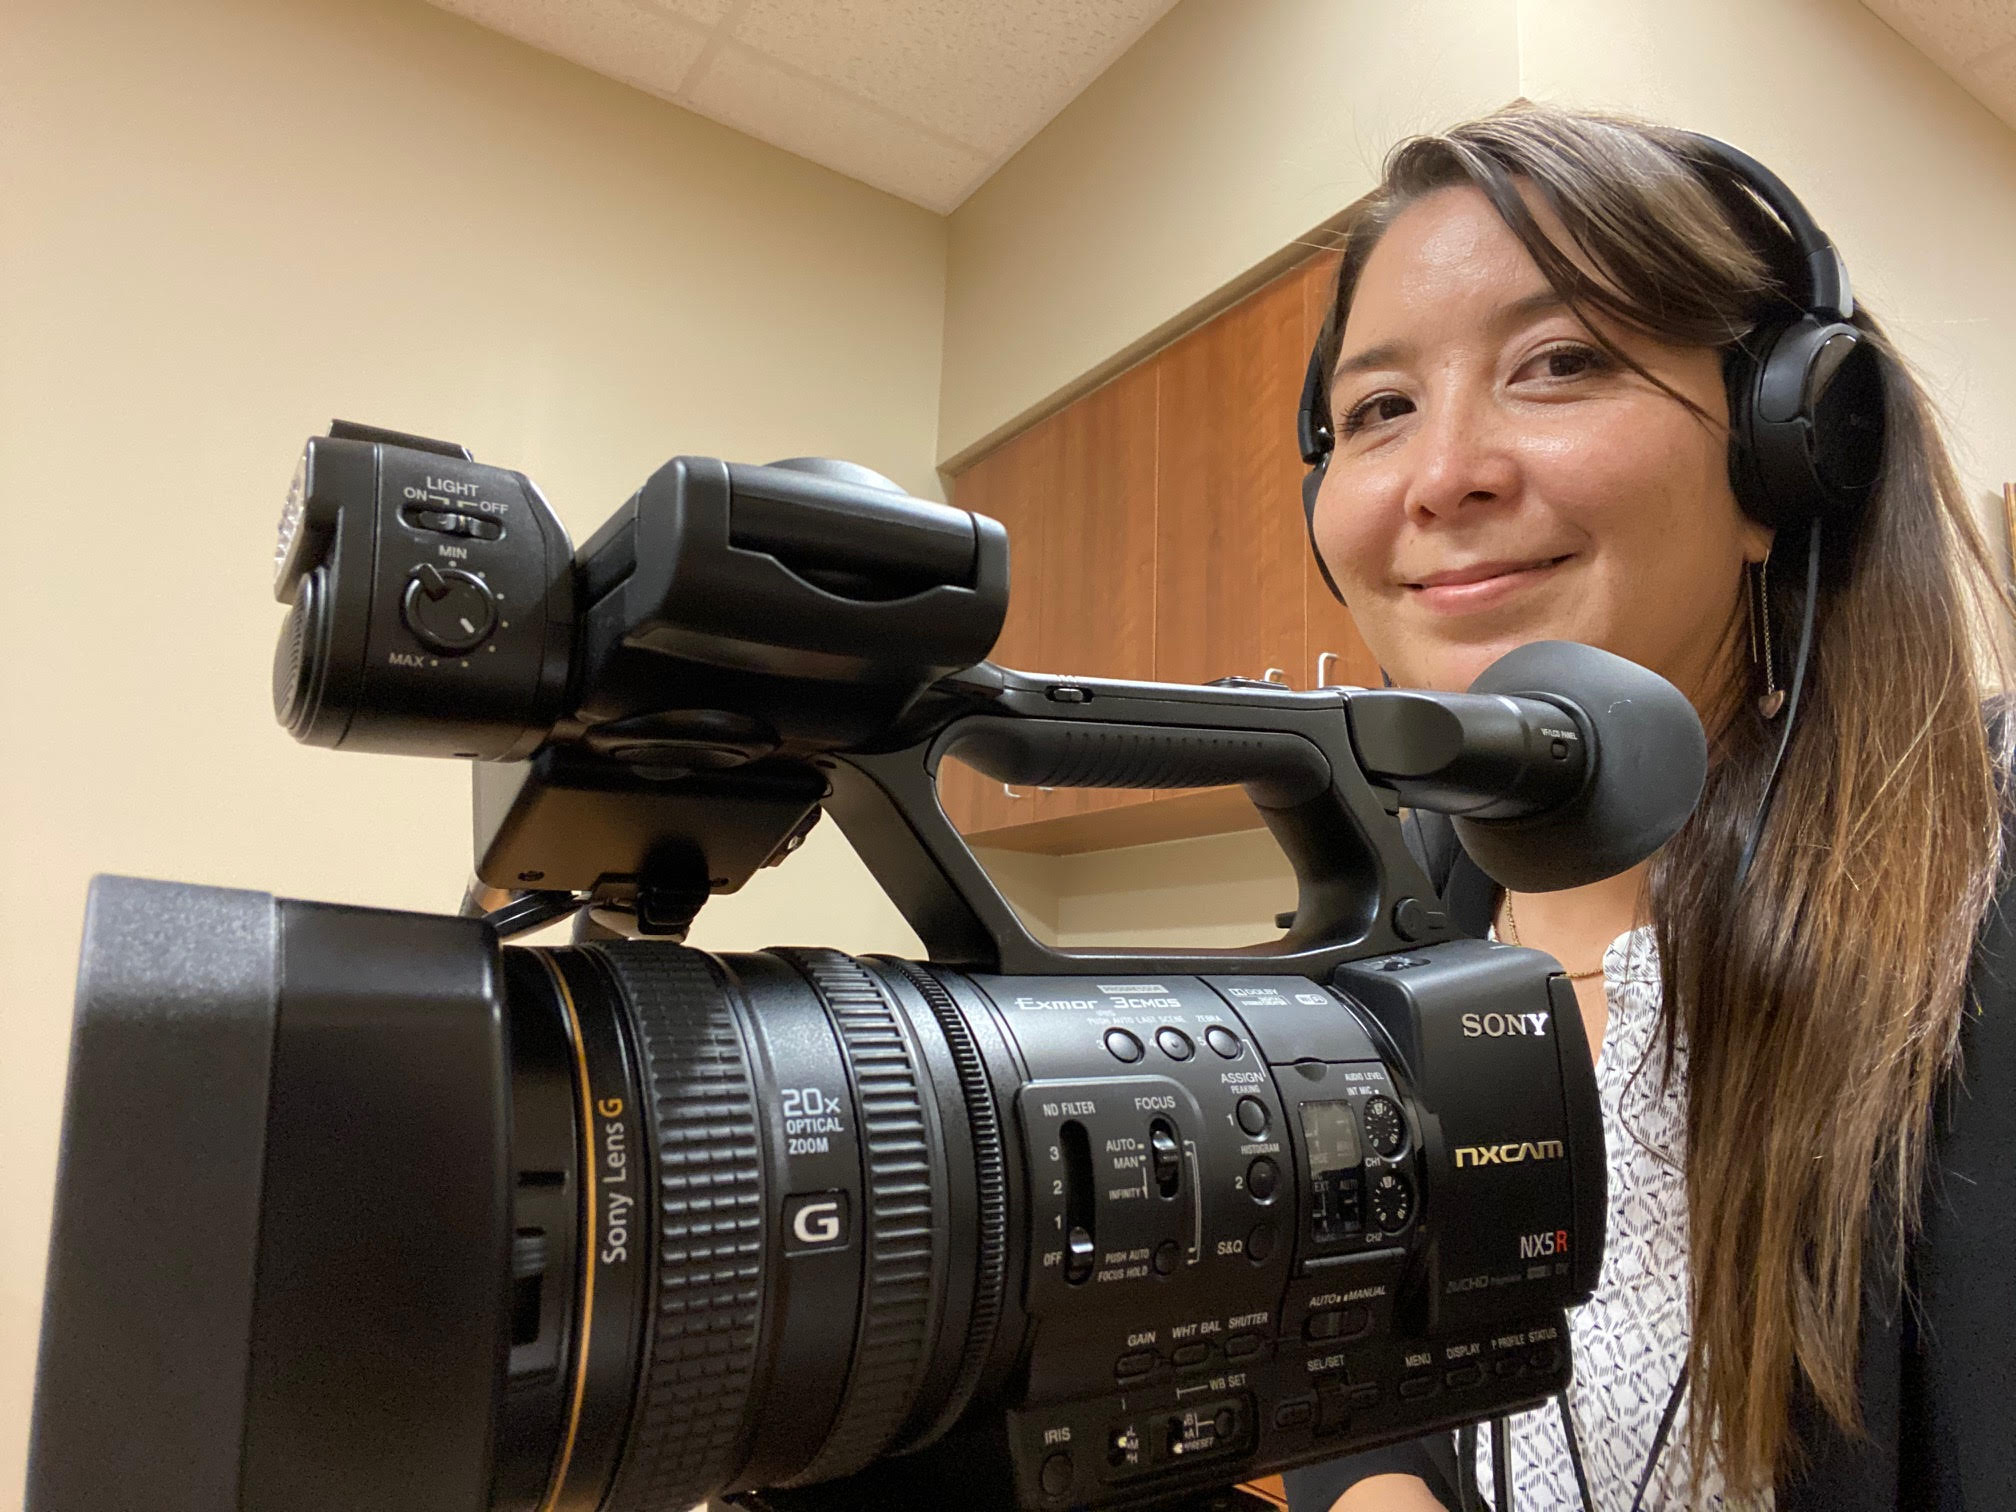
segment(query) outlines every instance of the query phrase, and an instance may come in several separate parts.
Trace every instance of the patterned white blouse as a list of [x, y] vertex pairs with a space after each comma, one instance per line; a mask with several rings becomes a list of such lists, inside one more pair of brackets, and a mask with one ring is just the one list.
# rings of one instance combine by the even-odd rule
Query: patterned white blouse
[[[1650, 926], [1619, 936], [1603, 957], [1608, 1023], [1596, 1070], [1607, 1149], [1608, 1200], [1606, 1249], [1597, 1292], [1569, 1318], [1576, 1371], [1569, 1395], [1594, 1512], [1628, 1512], [1689, 1343], [1689, 1275], [1684, 1178], [1685, 1044], [1677, 1046], [1674, 1074], [1667, 1078], [1658, 1028], [1661, 1001], [1658, 958]], [[1575, 1512], [1581, 1504], [1558, 1409], [1552, 1405], [1510, 1420], [1513, 1507], [1519, 1512]], [[1680, 1512], [1688, 1507], [1687, 1402], [1683, 1400], [1643, 1503], [1646, 1512]], [[1728, 1505], [1718, 1469], [1711, 1464], [1704, 1476], [1698, 1508], [1718, 1512]], [[1489, 1432], [1479, 1428], [1478, 1478], [1487, 1495], [1493, 1483]]]

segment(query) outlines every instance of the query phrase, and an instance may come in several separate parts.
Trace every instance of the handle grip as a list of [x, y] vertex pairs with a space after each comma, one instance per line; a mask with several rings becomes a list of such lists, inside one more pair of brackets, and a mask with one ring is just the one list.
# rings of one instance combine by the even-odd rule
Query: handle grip
[[1010, 784], [1047, 787], [1178, 788], [1244, 784], [1256, 806], [1290, 808], [1327, 791], [1332, 777], [1329, 762], [1313, 743], [1296, 734], [1277, 731], [1130, 725], [1080, 720], [1006, 719], [978, 716], [951, 727], [940, 754], [952, 754], [990, 778]]

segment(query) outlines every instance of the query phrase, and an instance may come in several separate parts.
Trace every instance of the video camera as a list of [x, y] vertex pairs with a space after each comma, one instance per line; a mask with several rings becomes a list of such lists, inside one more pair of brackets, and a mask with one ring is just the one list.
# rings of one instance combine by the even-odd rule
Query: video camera
[[[1468, 693], [1140, 683], [1009, 670], [986, 662], [1009, 601], [1006, 532], [846, 463], [669, 461], [577, 552], [530, 479], [435, 440], [343, 423], [307, 443], [280, 526], [276, 595], [291, 607], [274, 666], [278, 718], [309, 744], [475, 760], [475, 880], [461, 918], [415, 915], [120, 877], [95, 882], [85, 928], [28, 1485], [31, 1512], [356, 1512], [671, 1512], [717, 1496], [768, 1509], [1234, 1507], [1254, 1475], [1541, 1404], [1570, 1379], [1564, 1309], [1591, 1295], [1603, 1252], [1606, 1162], [1590, 1056], [1572, 989], [1548, 956], [1455, 934], [1401, 827], [1403, 808], [1451, 814], [1466, 850], [1500, 882], [1523, 889], [1574, 886], [1630, 867], [1679, 827], [1700, 792], [1706, 747], [1688, 702], [1661, 678], [1587, 646], [1534, 643], [1498, 660]], [[1282, 939], [1233, 950], [1058, 949], [1034, 939], [943, 813], [934, 780], [951, 757], [1009, 784], [1162, 788], [1240, 783], [1295, 868], [1299, 903]], [[717, 956], [678, 944], [706, 899], [785, 859], [829, 812], [928, 949], [925, 963], [802, 947]], [[572, 947], [500, 948], [500, 939], [572, 915]]]

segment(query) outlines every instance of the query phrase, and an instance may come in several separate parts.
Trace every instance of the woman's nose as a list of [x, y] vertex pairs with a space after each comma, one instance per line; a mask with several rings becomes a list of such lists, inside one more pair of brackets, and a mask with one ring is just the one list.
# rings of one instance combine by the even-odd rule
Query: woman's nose
[[1500, 415], [1486, 397], [1457, 394], [1430, 398], [1407, 448], [1410, 471], [1404, 496], [1406, 513], [1415, 520], [1445, 517], [1510, 497], [1518, 482], [1517, 464]]

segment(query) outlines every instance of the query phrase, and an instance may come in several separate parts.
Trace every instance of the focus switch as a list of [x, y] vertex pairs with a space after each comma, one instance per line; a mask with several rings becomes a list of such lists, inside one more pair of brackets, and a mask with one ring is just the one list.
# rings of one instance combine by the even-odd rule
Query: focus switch
[[1249, 1136], [1258, 1137], [1267, 1131], [1270, 1121], [1270, 1114], [1266, 1105], [1258, 1099], [1251, 1096], [1242, 1096], [1236, 1106], [1236, 1120], [1239, 1128]]
[[1143, 1045], [1136, 1036], [1124, 1029], [1115, 1028], [1108, 1030], [1104, 1038], [1105, 1046], [1114, 1057], [1124, 1063], [1132, 1063], [1140, 1061], [1145, 1053]]
[[1181, 1171], [1181, 1152], [1173, 1129], [1159, 1121], [1151, 1128], [1151, 1156], [1154, 1179], [1165, 1195], [1174, 1195]]
[[1236, 1034], [1221, 1026], [1212, 1026], [1206, 1031], [1205, 1038], [1208, 1045], [1217, 1055], [1228, 1060], [1237, 1060], [1243, 1054], [1243, 1043]]
[[1073, 1227], [1067, 1238], [1064, 1265], [1065, 1280], [1073, 1284], [1079, 1284], [1089, 1279], [1093, 1269], [1095, 1246], [1089, 1233], [1082, 1227]]
[[1165, 1027], [1157, 1032], [1156, 1041], [1159, 1048], [1172, 1059], [1182, 1061], [1190, 1059], [1194, 1053], [1194, 1045], [1188, 1036], [1181, 1031], [1170, 1027]]
[[1131, 1353], [1121, 1356], [1116, 1363], [1115, 1370], [1116, 1377], [1123, 1381], [1150, 1375], [1158, 1365], [1160, 1357], [1154, 1350]]
[[461, 655], [480, 647], [496, 629], [497, 613], [495, 600], [482, 578], [455, 568], [443, 571], [423, 562], [409, 576], [402, 603], [402, 618], [415, 637], [428, 648], [446, 655]]
[[1181, 1257], [1181, 1249], [1176, 1240], [1164, 1240], [1156, 1248], [1153, 1259], [1153, 1265], [1156, 1272], [1162, 1275], [1172, 1274], [1177, 1268]]
[[1053, 1498], [1062, 1498], [1070, 1489], [1073, 1477], [1073, 1465], [1070, 1453], [1061, 1451], [1052, 1454], [1043, 1461], [1040, 1473], [1040, 1485], [1044, 1495]]

